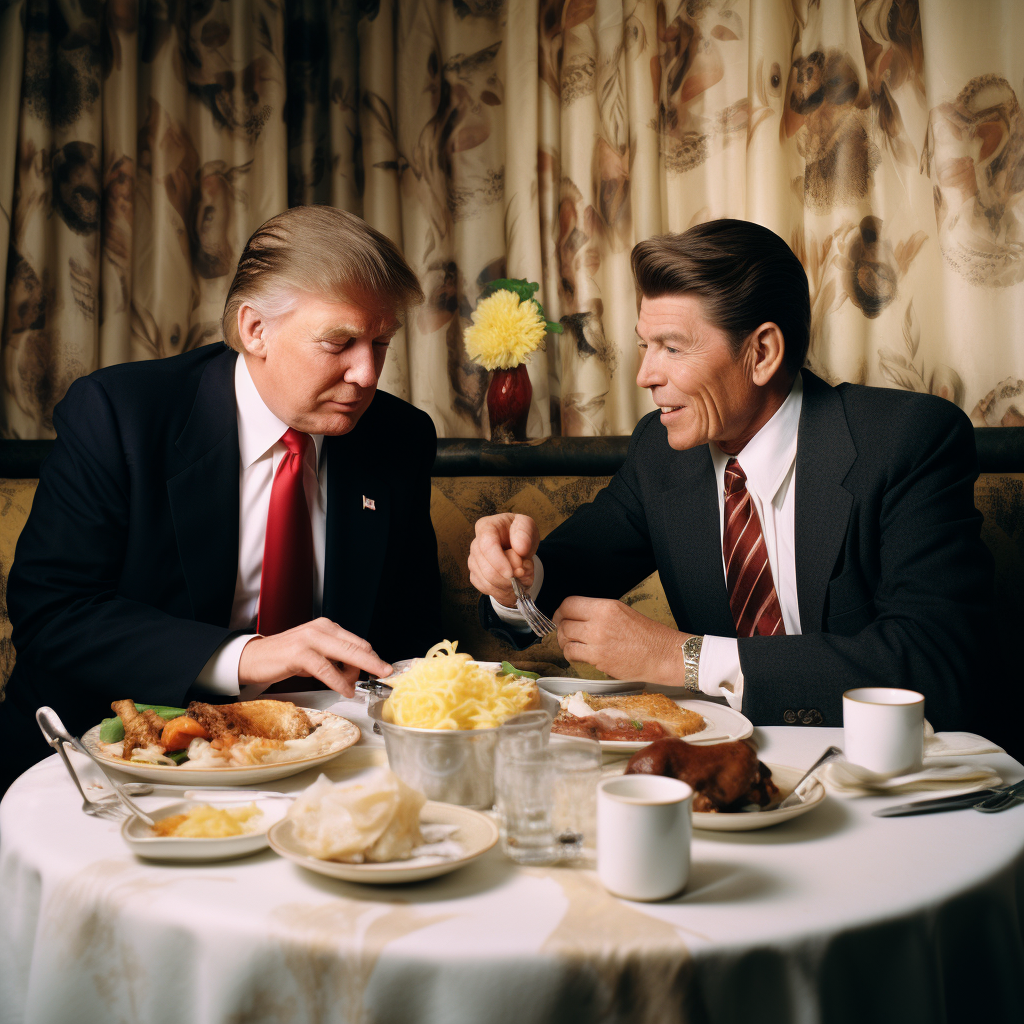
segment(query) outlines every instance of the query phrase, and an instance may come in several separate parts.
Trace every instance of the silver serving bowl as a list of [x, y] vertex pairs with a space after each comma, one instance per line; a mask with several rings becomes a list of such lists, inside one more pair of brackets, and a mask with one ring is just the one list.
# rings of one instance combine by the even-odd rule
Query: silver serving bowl
[[368, 710], [369, 717], [376, 723], [383, 735], [390, 768], [407, 784], [424, 793], [428, 800], [450, 803], [477, 809], [488, 809], [494, 804], [494, 757], [499, 728], [471, 730], [442, 730], [406, 727], [382, 721], [384, 699], [372, 703]]

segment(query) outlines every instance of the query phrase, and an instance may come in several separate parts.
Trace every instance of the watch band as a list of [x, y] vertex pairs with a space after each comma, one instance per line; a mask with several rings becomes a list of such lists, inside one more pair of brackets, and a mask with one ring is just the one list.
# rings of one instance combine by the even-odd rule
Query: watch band
[[700, 690], [698, 679], [700, 654], [703, 636], [691, 636], [681, 645], [684, 662], [684, 687], [696, 691]]

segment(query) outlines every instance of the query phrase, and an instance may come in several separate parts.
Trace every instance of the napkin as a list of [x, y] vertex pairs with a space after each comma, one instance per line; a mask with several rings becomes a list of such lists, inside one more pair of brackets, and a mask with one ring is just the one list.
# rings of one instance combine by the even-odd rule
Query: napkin
[[918, 790], [952, 789], [961, 788], [965, 790], [988, 788], [1000, 785], [1003, 781], [996, 771], [987, 765], [956, 759], [964, 756], [1004, 752], [1001, 748], [979, 735], [963, 732], [936, 733], [926, 720], [922, 770], [894, 777], [886, 777], [841, 759], [830, 762], [823, 767], [820, 776], [827, 788], [837, 795], [893, 794]]

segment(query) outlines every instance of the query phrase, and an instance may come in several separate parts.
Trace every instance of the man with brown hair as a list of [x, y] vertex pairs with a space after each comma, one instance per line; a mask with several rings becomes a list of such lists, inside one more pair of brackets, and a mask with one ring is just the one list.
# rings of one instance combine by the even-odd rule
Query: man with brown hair
[[[979, 535], [981, 518], [972, 501], [977, 462], [971, 423], [953, 404], [932, 396], [845, 384], [833, 388], [804, 368], [810, 325], [808, 286], [802, 266], [781, 238], [757, 224], [724, 219], [637, 244], [631, 258], [640, 299], [637, 332], [642, 360], [637, 379], [660, 408], [639, 421], [624, 464], [608, 486], [539, 544], [537, 527], [528, 516], [506, 514], [479, 520], [468, 563], [486, 624], [522, 647], [532, 640], [514, 606], [511, 576], [531, 587], [541, 609], [554, 617], [564, 655], [616, 677], [683, 686], [725, 698], [757, 724], [842, 725], [842, 691], [864, 685], [909, 687], [925, 694], [927, 715], [937, 730], [963, 727], [966, 692], [984, 675], [985, 618], [992, 590], [992, 560]], [[679, 630], [653, 622], [616, 599], [657, 569]]]
[[[222, 324], [226, 341], [168, 359], [109, 367], [75, 382], [55, 411], [56, 446], [43, 467], [31, 514], [18, 542], [7, 595], [17, 659], [0, 712], [1, 790], [29, 763], [48, 753], [32, 717], [38, 705], [52, 704], [72, 731], [82, 731], [109, 714], [110, 701], [122, 697], [176, 707], [201, 694], [203, 700], [253, 697], [275, 684], [278, 691], [313, 685], [350, 696], [359, 673], [387, 674], [389, 660], [421, 654], [440, 638], [440, 581], [428, 501], [437, 436], [429, 416], [376, 388], [389, 344], [406, 306], [423, 299], [416, 278], [392, 242], [351, 214], [327, 207], [298, 207], [272, 218], [249, 238], [228, 295]], [[408, 580], [415, 580], [419, 611], [408, 616]]]

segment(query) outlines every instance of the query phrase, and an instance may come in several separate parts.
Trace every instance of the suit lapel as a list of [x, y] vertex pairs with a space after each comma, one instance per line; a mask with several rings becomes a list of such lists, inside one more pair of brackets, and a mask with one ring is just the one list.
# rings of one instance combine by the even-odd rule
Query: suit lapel
[[239, 451], [234, 383], [235, 352], [228, 351], [211, 360], [200, 381], [192, 411], [176, 445], [187, 466], [167, 481], [170, 509], [181, 562], [195, 620], [223, 626], [229, 622], [236, 581], [238, 560], [239, 476]]
[[374, 459], [373, 422], [368, 411], [354, 430], [345, 435], [325, 438], [324, 448], [327, 458], [328, 485], [323, 614], [364, 639], [369, 633], [388, 539], [391, 510], [391, 487], [378, 459]]
[[680, 482], [661, 495], [671, 565], [678, 567], [679, 580], [667, 584], [684, 598], [688, 621], [678, 623], [681, 629], [691, 628], [703, 633], [730, 637], [735, 635], [735, 625], [730, 611], [722, 564], [722, 546], [716, 476], [708, 447], [704, 445], [699, 450], [678, 455], [670, 475]]
[[822, 627], [826, 591], [847, 532], [854, 496], [841, 486], [857, 456], [839, 394], [816, 376], [804, 370], [804, 396], [799, 428], [795, 480], [795, 554], [798, 600], [802, 633], [819, 632]]

